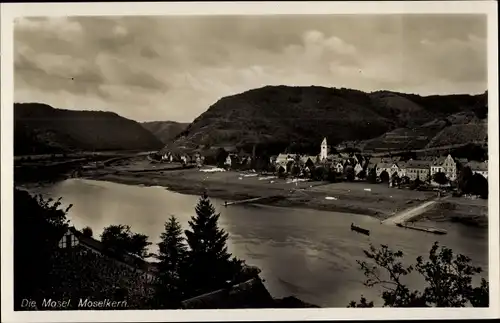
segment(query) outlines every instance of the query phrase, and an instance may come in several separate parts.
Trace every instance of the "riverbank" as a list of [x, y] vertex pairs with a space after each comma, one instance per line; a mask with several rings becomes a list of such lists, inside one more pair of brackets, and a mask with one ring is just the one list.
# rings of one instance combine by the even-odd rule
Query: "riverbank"
[[473, 200], [462, 198], [449, 198], [444, 201], [437, 202], [435, 206], [423, 213], [417, 218], [414, 219], [410, 222], [453, 222], [460, 223], [467, 226], [480, 228], [484, 229], [488, 229], [488, 207], [487, 200], [477, 199], [478, 200]]
[[155, 186], [160, 186], [182, 194], [200, 195], [206, 192], [209, 196], [229, 201], [257, 198], [266, 198], [258, 204], [286, 207], [304, 208], [327, 211], [367, 215], [383, 220], [400, 211], [427, 201], [435, 197], [434, 193], [394, 189], [382, 184], [370, 184], [363, 182], [356, 183], [292, 182], [270, 176], [264, 176], [250, 173], [246, 174], [232, 171], [220, 172], [202, 172], [197, 169], [169, 170], [140, 173], [114, 169], [89, 172], [85, 173], [83, 177], [89, 179], [100, 180], [132, 185]]

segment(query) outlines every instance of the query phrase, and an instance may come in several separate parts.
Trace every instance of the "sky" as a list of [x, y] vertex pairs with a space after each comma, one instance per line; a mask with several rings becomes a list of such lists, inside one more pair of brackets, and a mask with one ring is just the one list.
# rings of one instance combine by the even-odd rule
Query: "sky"
[[388, 90], [425, 95], [459, 93], [483, 93], [487, 88], [487, 50], [486, 17], [479, 15], [428, 15], [349, 15], [225, 16], [147, 16], [110, 17], [102, 16], [18, 18], [14, 26], [14, 98], [16, 102], [39, 102], [66, 109], [112, 111], [136, 121], [171, 121], [190, 122], [222, 97], [269, 85], [345, 87], [365, 91]]

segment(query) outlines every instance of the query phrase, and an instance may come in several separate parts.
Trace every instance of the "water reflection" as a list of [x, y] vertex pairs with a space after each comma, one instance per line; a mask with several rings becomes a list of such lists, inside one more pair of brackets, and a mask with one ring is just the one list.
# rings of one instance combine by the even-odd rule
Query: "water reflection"
[[[223, 202], [214, 198], [213, 202], [221, 213], [220, 224], [230, 235], [229, 251], [251, 264], [261, 267], [268, 288], [275, 297], [294, 295], [307, 301], [323, 306], [334, 306], [345, 307], [350, 300], [359, 300], [361, 293], [370, 299], [377, 299], [378, 291], [362, 286], [363, 276], [356, 263], [356, 259], [364, 259], [363, 249], [368, 249], [370, 242], [376, 245], [385, 244], [403, 251], [409, 260], [414, 261], [417, 256], [427, 254], [434, 241], [452, 248], [456, 252], [471, 256], [475, 265], [482, 266], [487, 272], [487, 233], [483, 230], [477, 230], [450, 223], [439, 223], [450, 232], [443, 236], [435, 236], [415, 231], [398, 229], [380, 224], [378, 220], [366, 216], [309, 210], [246, 205], [223, 207]], [[199, 197], [174, 193], [160, 187], [142, 187], [95, 181], [71, 179], [37, 191], [55, 197], [63, 196], [63, 204], [74, 204], [69, 217], [78, 229], [89, 225], [98, 237], [104, 227], [113, 224], [129, 224], [133, 231], [147, 234], [155, 244], [169, 215], [175, 215], [185, 230], [189, 222]], [[351, 232], [349, 225], [353, 222], [372, 231], [369, 237]], [[413, 278], [407, 283], [416, 288], [422, 283], [419, 279]], [[151, 251], [157, 251], [154, 244]]]

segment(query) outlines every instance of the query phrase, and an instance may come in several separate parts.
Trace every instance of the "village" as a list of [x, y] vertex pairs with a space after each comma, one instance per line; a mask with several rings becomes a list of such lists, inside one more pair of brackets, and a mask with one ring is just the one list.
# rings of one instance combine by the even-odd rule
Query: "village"
[[[338, 152], [330, 147], [325, 137], [320, 145], [320, 151], [318, 155], [304, 155], [286, 152], [267, 158], [253, 154], [238, 153], [230, 150], [220, 149], [211, 156], [203, 156], [199, 151], [192, 155], [167, 152], [156, 159], [148, 156], [151, 162], [170, 163], [180, 163], [186, 167], [190, 166], [200, 168], [210, 165], [214, 166], [210, 171], [248, 171], [259, 172], [263, 175], [273, 175], [279, 178], [288, 179], [288, 182], [296, 182], [303, 181], [352, 182], [387, 183], [389, 187], [401, 188], [404, 184], [418, 190], [445, 188], [456, 190], [461, 171], [470, 169], [470, 176], [476, 175], [475, 178], [485, 178], [481, 182], [487, 186], [488, 172], [488, 161], [475, 161], [462, 158], [454, 158], [450, 153], [445, 156], [426, 156], [418, 158], [410, 158], [406, 160], [400, 156], [374, 157], [357, 152]], [[475, 189], [474, 195], [485, 195], [480, 193], [481, 189]]]

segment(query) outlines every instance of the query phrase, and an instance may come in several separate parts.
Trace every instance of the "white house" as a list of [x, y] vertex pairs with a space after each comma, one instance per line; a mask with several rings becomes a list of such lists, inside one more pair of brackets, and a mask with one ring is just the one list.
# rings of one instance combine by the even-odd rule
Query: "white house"
[[364, 170], [363, 165], [362, 167], [362, 163], [358, 162], [358, 164], [357, 162], [354, 168], [354, 172], [356, 176], [362, 171]]
[[413, 181], [417, 179], [417, 178], [422, 181], [427, 181], [430, 175], [430, 162], [421, 160], [415, 160], [411, 159], [407, 162], [406, 167], [406, 176], [407, 176]]
[[397, 168], [397, 175], [401, 178], [407, 176], [406, 171], [406, 163], [404, 162], [399, 162], [396, 164], [395, 162], [395, 164]]
[[182, 163], [187, 164], [188, 160], [188, 157], [186, 155], [182, 155], [184, 156], [180, 156], [182, 157], [180, 158]]
[[275, 163], [276, 169], [280, 169], [278, 168], [282, 167], [288, 172], [287, 166], [290, 161], [294, 161], [294, 155], [286, 154], [279, 154], [276, 159]]
[[342, 174], [344, 171], [344, 165], [339, 161], [338, 161], [333, 164], [333, 168], [334, 168], [336, 172]]
[[232, 165], [232, 159], [230, 155], [229, 154], [226, 158], [225, 162], [224, 163], [225, 166], [231, 167]]
[[399, 163], [401, 164], [395, 163], [393, 163], [391, 167], [387, 170], [386, 170], [389, 174], [390, 178], [391, 177], [395, 174], [400, 178], [406, 176], [406, 168], [404, 167], [404, 163]]
[[75, 229], [74, 228], [70, 228], [63, 236], [60, 240], [58, 244], [58, 247], [62, 249], [70, 248], [78, 246], [80, 242], [75, 233]]
[[115, 262], [118, 265], [125, 266], [132, 269], [137, 273], [141, 274], [147, 281], [152, 282], [155, 278], [153, 272], [155, 265], [127, 253], [117, 258], [115, 254], [110, 252], [110, 250], [100, 241], [85, 235], [71, 226], [64, 234], [58, 243], [58, 248], [63, 249], [69, 249], [77, 247], [77, 249], [82, 248], [93, 253], [100, 254]]
[[446, 177], [450, 180], [453, 181], [457, 179], [457, 164], [453, 158], [450, 154], [445, 158], [441, 157], [437, 159], [431, 164], [430, 170], [430, 174], [431, 178], [435, 173], [441, 172], [445, 173]]

